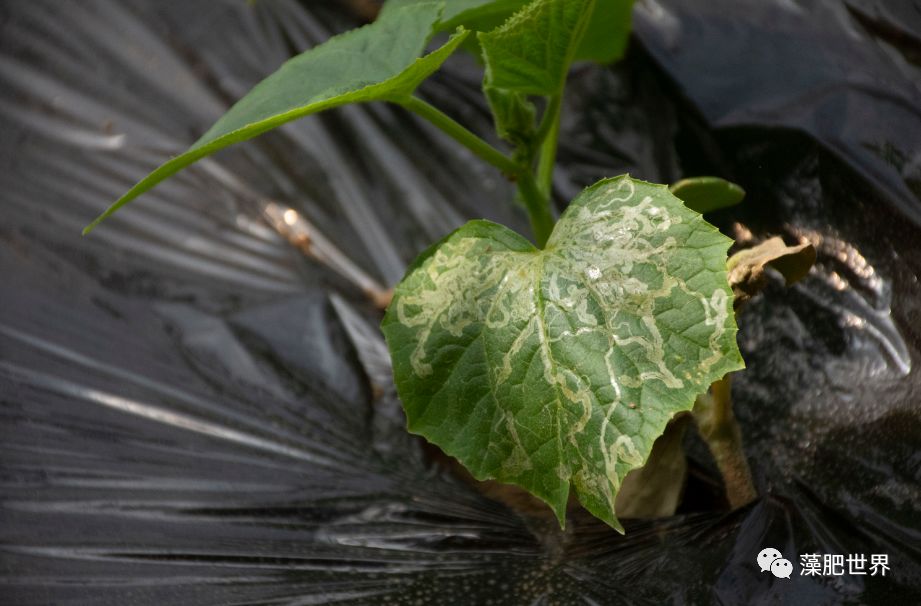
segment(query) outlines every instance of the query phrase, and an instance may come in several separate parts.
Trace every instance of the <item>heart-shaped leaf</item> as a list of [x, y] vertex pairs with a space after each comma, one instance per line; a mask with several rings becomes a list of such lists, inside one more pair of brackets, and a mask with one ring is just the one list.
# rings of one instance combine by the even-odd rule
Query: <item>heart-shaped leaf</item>
[[614, 499], [626, 473], [644, 464], [655, 440], [675, 413], [691, 409], [696, 396], [724, 374], [744, 366], [735, 341], [736, 328], [726, 270], [726, 252], [731, 242], [663, 187], [623, 177], [602, 181], [584, 191], [565, 212], [542, 251], [511, 230], [483, 220], [468, 223], [420, 256], [399, 285], [382, 325], [394, 364], [395, 378], [411, 431], [422, 435], [462, 462], [475, 477], [518, 484], [549, 504], [563, 525], [571, 485], [585, 508], [618, 530]]

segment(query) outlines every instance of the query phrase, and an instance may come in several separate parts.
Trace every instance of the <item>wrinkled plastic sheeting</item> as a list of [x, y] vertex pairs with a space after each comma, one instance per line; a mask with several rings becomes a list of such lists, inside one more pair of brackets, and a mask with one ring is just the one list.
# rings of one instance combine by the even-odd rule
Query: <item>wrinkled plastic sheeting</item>
[[921, 136], [921, 7], [917, 0], [890, 1], [854, 0], [739, 2], [734, 0], [642, 0], [637, 9], [636, 30], [657, 62], [676, 80], [682, 93], [688, 96], [713, 127], [769, 126], [804, 131], [856, 170], [887, 197], [906, 218], [921, 226], [921, 158], [917, 143]]
[[[714, 220], [740, 240], [776, 234], [813, 241], [820, 261], [809, 277], [790, 290], [775, 283], [742, 314], [740, 340], [750, 369], [736, 377], [734, 395], [761, 500], [733, 514], [720, 509], [718, 475], [700, 442], [689, 441], [693, 474], [681, 514], [658, 522], [627, 522], [623, 538], [587, 516], [575, 515], [563, 533], [521, 517], [433, 466], [405, 431], [374, 309], [350, 283], [302, 255], [261, 220], [262, 196], [296, 208], [371, 276], [392, 285], [418, 250], [470, 217], [486, 217], [526, 229], [506, 183], [429, 128], [394, 108], [371, 104], [301, 121], [193, 167], [132, 205], [85, 239], [79, 229], [147, 170], [188, 145], [239, 96], [292, 53], [352, 25], [333, 5], [281, 1], [192, 3], [40, 0], [0, 6], [0, 393], [1, 410], [0, 598], [11, 604], [720, 603], [917, 603], [921, 598], [919, 370], [921, 298], [916, 172], [921, 143], [917, 98], [918, 17], [879, 2], [645, 2], [636, 10], [639, 42], [622, 65], [610, 70], [581, 69], [574, 75], [556, 180], [558, 201], [599, 177], [624, 172], [657, 181], [713, 172], [740, 182], [750, 193], [745, 206], [716, 214]], [[753, 558], [765, 546], [775, 546], [796, 563], [801, 553], [887, 553], [892, 567], [887, 577], [774, 578], [759, 571]], [[423, 89], [424, 95], [481, 133], [491, 128], [471, 62], [459, 57]]]

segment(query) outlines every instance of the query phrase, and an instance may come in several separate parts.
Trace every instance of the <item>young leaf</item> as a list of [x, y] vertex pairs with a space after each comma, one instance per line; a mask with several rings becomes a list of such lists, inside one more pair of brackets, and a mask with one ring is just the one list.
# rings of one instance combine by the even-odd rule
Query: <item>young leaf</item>
[[496, 133], [503, 139], [517, 146], [525, 146], [531, 143], [537, 130], [535, 122], [536, 112], [534, 105], [522, 94], [517, 92], [488, 86], [484, 86], [483, 90], [495, 120]]
[[444, 4], [440, 1], [399, 0], [388, 4], [374, 23], [340, 35], [289, 60], [240, 100], [187, 151], [162, 165], [133, 187], [84, 230], [85, 234], [124, 205], [175, 173], [198, 160], [234, 143], [249, 139], [297, 118], [346, 104], [382, 100], [399, 101], [406, 98], [447, 59], [467, 35], [467, 31], [458, 31], [440, 48], [421, 58]]
[[724, 374], [742, 367], [725, 264], [729, 240], [662, 187], [624, 177], [601, 181], [583, 192], [567, 209], [542, 251], [508, 228], [484, 221], [470, 222], [419, 257], [397, 288], [382, 326], [392, 357], [396, 384], [407, 414], [409, 430], [422, 435], [462, 462], [477, 479], [493, 478], [521, 486], [549, 504], [562, 524], [571, 485], [586, 509], [619, 530], [614, 501], [625, 474], [645, 463], [655, 440], [675, 413], [691, 409], [696, 396]]
[[522, 149], [530, 145], [535, 131], [533, 106], [526, 95], [559, 95], [563, 89], [571, 61], [584, 31], [595, 0], [535, 0], [510, 17], [502, 26], [487, 33], [478, 33], [486, 66], [483, 88], [493, 114], [498, 135]]
[[452, 31], [458, 27], [476, 31], [489, 31], [499, 26], [510, 16], [527, 4], [529, 0], [451, 0], [446, 6], [438, 26], [439, 31]]
[[574, 60], [587, 60], [602, 64], [609, 64], [619, 59], [624, 53], [630, 35], [633, 0], [598, 0], [595, 4], [595, 8], [589, 19], [587, 28], [575, 55]]
[[481, 32], [477, 34], [482, 47], [486, 64], [486, 83], [490, 86], [532, 95], [550, 95], [559, 94], [563, 88], [568, 71], [585, 29], [595, 0], [535, 0], [513, 15], [501, 27], [489, 32]]
[[[631, 27], [631, 19], [633, 0], [600, 0], [595, 3], [595, 7], [590, 17], [584, 36], [575, 53], [574, 60], [587, 60], [603, 64], [612, 63], [622, 56], [627, 44]], [[459, 26], [478, 32], [486, 32], [498, 27], [515, 12], [528, 4], [528, 0], [455, 0], [448, 3], [438, 27], [439, 31], [452, 31]], [[480, 48], [475, 38], [470, 36], [466, 43], [471, 51], [479, 55]]]
[[739, 204], [744, 198], [745, 192], [742, 188], [735, 184], [717, 177], [696, 177], [680, 180], [670, 186], [670, 191], [690, 208], [700, 213], [705, 213]]

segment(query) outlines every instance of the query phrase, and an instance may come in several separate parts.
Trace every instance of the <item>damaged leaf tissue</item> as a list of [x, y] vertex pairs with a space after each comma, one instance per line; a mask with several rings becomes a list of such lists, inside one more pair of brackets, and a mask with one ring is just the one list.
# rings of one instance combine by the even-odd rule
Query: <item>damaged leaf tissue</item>
[[298, 606], [921, 605], [921, 0], [3, 0], [0, 4], [0, 606]]

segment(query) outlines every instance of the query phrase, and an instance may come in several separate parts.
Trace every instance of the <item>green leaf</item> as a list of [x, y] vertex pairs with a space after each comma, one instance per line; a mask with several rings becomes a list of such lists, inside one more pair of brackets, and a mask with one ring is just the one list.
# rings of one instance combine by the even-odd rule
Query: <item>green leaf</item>
[[[536, 131], [534, 106], [527, 100], [527, 95], [559, 95], [564, 87], [568, 70], [594, 5], [594, 0], [535, 0], [508, 18], [502, 26], [489, 32], [478, 33], [486, 66], [483, 87], [493, 114], [498, 134], [523, 152], [528, 153]], [[484, 5], [477, 10], [485, 11], [495, 5]]]
[[[459, 27], [478, 32], [492, 30], [499, 26], [512, 14], [527, 4], [528, 0], [452, 0], [447, 3], [441, 19], [436, 26], [436, 30], [441, 32], [452, 31]], [[476, 36], [470, 36], [464, 40], [462, 47], [478, 60], [482, 61], [482, 50]]]
[[631, 28], [633, 0], [598, 0], [590, 17], [587, 28], [575, 55], [574, 60], [587, 60], [603, 64], [609, 64], [621, 58], [626, 48]]
[[168, 161], [138, 183], [85, 229], [85, 234], [124, 205], [175, 173], [198, 160], [232, 144], [249, 139], [290, 121], [324, 110], [347, 104], [381, 100], [398, 101], [407, 97], [448, 58], [469, 32], [458, 31], [439, 49], [421, 58], [444, 4], [439, 1], [399, 0], [388, 4], [374, 23], [340, 35], [289, 60], [240, 100], [186, 152]]
[[496, 131], [501, 138], [519, 147], [529, 145], [533, 139], [536, 131], [535, 119], [536, 115], [535, 107], [522, 93], [486, 86], [483, 90], [495, 119]]
[[735, 184], [717, 177], [695, 177], [681, 180], [670, 186], [670, 191], [684, 202], [690, 208], [700, 213], [705, 213], [739, 204], [744, 198], [745, 192], [742, 188]]
[[623, 177], [601, 181], [583, 192], [567, 209], [542, 251], [508, 228], [484, 221], [470, 222], [421, 255], [398, 286], [382, 325], [392, 356], [395, 378], [411, 431], [422, 435], [464, 464], [478, 480], [492, 478], [521, 486], [549, 504], [563, 525], [570, 486], [586, 509], [619, 530], [614, 501], [626, 473], [644, 464], [656, 439], [676, 412], [688, 410], [714, 380], [742, 366], [725, 263], [729, 240], [668, 192], [667, 188]]
[[[622, 57], [628, 41], [631, 28], [631, 20], [633, 0], [605, 0], [596, 2], [583, 38], [574, 56], [574, 60], [587, 60], [608, 65]], [[455, 0], [448, 3], [438, 27], [439, 31], [452, 31], [459, 26], [478, 32], [486, 32], [498, 27], [515, 12], [519, 10], [527, 4], [529, 0]], [[471, 45], [470, 50], [478, 52], [479, 48], [475, 38], [471, 36], [465, 44]]]
[[483, 50], [486, 67], [486, 85], [532, 95], [552, 95], [561, 93], [570, 66], [585, 29], [595, 0], [535, 0], [513, 15], [501, 27], [489, 32], [481, 32], [477, 35]]
[[476, 31], [489, 31], [501, 25], [510, 16], [527, 4], [529, 0], [451, 0], [446, 6], [438, 26], [439, 31], [452, 31], [458, 27]]

